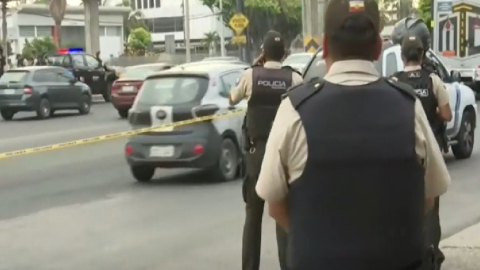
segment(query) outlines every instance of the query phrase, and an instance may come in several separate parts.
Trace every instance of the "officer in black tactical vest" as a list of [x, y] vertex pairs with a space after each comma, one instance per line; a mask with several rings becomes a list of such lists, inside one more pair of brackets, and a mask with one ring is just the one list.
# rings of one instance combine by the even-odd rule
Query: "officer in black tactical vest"
[[315, 270], [319, 269], [338, 270], [352, 269], [359, 270], [417, 270], [429, 266], [425, 256], [428, 248], [424, 243], [424, 214], [433, 207], [434, 198], [446, 192], [450, 179], [446, 166], [421, 104], [410, 86], [391, 80], [381, 78], [373, 62], [381, 55], [380, 16], [376, 0], [329, 0], [325, 14], [323, 51], [315, 56], [314, 63], [325, 59], [327, 73], [323, 79], [315, 78], [289, 91], [287, 96], [280, 104], [266, 148], [261, 171], [256, 188], [258, 195], [267, 202], [270, 215], [289, 232], [289, 270]]
[[[424, 57], [426, 48], [419, 37], [415, 35], [409, 35], [407, 34], [402, 43], [402, 58], [405, 66], [405, 70], [394, 74], [393, 78], [399, 81], [407, 84], [413, 87], [418, 97], [421, 101], [433, 132], [441, 147], [448, 150], [448, 144], [446, 143], [445, 130], [445, 123], [451, 120], [452, 116], [449, 104], [449, 94], [442, 80], [433, 72], [426, 68], [422, 68], [421, 64]], [[441, 231], [439, 213], [439, 198], [437, 197], [433, 211], [429, 215], [427, 226], [427, 242], [433, 245], [434, 253], [433, 257], [434, 269], [440, 269], [445, 257], [439, 248], [439, 244], [441, 239]]]
[[[276, 112], [281, 101], [281, 96], [285, 94], [288, 88], [302, 82], [301, 76], [295, 72], [287, 69], [281, 69], [281, 63], [285, 54], [285, 45], [280, 34], [274, 31], [269, 31], [264, 38], [263, 51], [260, 57], [256, 59], [252, 68], [245, 71], [235, 88], [231, 90], [230, 102], [233, 106], [244, 99], [248, 100], [244, 134], [245, 140], [244, 145], [246, 152], [245, 156], [246, 176], [243, 187], [243, 196], [246, 203], [246, 217], [243, 234], [242, 265], [242, 270], [259, 270], [260, 261], [262, 220], [264, 208], [264, 201], [258, 197], [255, 191], [255, 187], [262, 161], [265, 147]], [[286, 270], [286, 233], [281, 227], [277, 226], [277, 240], [280, 264], [282, 270]]]

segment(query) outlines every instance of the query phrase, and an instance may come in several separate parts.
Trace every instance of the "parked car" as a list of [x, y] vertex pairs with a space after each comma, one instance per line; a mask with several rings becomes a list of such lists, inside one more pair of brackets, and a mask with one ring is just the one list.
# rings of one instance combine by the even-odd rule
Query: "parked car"
[[24, 111], [35, 111], [39, 119], [44, 119], [50, 117], [55, 111], [77, 109], [82, 114], [89, 114], [92, 98], [92, 94], [89, 86], [84, 83], [77, 81], [70, 72], [61, 67], [41, 66], [30, 66], [28, 67], [19, 68], [8, 70], [0, 79], [0, 112], [3, 119], [7, 121], [12, 119], [17, 112]]
[[291, 54], [282, 62], [282, 66], [289, 66], [293, 68], [302, 73], [303, 73], [307, 65], [313, 56], [315, 54], [311, 53], [305, 52], [303, 53], [297, 53]]
[[[450, 98], [450, 105], [453, 117], [451, 121], [447, 123], [446, 134], [454, 156], [458, 159], [462, 159], [469, 158], [472, 154], [474, 143], [474, 137], [477, 120], [477, 105], [475, 99], [475, 93], [471, 88], [461, 83], [461, 76], [459, 72], [454, 70], [449, 72], [442, 62], [432, 50], [429, 50], [426, 55], [431, 61], [437, 65], [440, 77], [443, 81], [449, 92]], [[392, 76], [396, 72], [404, 70], [404, 65], [401, 56], [401, 46], [392, 44], [386, 41], [382, 49], [382, 54], [377, 62], [374, 63], [379, 73], [386, 77]], [[317, 52], [308, 65], [304, 74], [304, 80], [307, 81], [314, 77], [322, 77], [327, 73], [321, 50]]]
[[[157, 132], [151, 132], [131, 137], [128, 142], [125, 149], [126, 158], [134, 177], [139, 181], [143, 182], [150, 181], [156, 168], [176, 168], [181, 167], [200, 168], [206, 170], [213, 177], [227, 182], [236, 178], [242, 158], [240, 146], [244, 113], [225, 118], [221, 118]], [[244, 65], [224, 63], [219, 64], [206, 63], [201, 65], [178, 66], [166, 71], [150, 75], [146, 78], [142, 87], [129, 114], [129, 122], [134, 129], [155, 126], [238, 109], [245, 109], [247, 105], [245, 101], [234, 107], [229, 105], [229, 92], [248, 65]]]
[[117, 110], [121, 118], [127, 118], [129, 109], [132, 107], [135, 98], [138, 92], [141, 88], [144, 80], [146, 78], [153, 73], [162, 71], [171, 68], [174, 64], [162, 63], [156, 63], [154, 64], [148, 64], [133, 66], [127, 68], [120, 74], [120, 78], [115, 81], [112, 86], [112, 97], [111, 95], [113, 105]]
[[207, 57], [202, 60], [203, 61], [225, 61], [229, 62], [236, 61], [242, 61], [237, 57], [225, 56], [223, 56], [218, 57]]

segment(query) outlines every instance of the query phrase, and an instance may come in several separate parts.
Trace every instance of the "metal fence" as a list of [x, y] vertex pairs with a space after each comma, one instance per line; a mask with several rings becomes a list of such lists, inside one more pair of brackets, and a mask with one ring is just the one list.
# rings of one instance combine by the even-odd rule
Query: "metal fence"
[[[147, 64], [161, 62], [167, 62], [175, 64], [182, 64], [186, 62], [186, 56], [184, 52], [178, 52], [174, 54], [161, 53], [157, 55], [135, 56], [123, 56], [112, 58], [107, 61], [111, 66], [115, 66], [126, 67], [136, 65]], [[198, 61], [203, 59], [207, 57], [216, 57], [221, 55], [219, 53], [215, 54], [201, 53], [191, 53], [191, 61]], [[235, 57], [239, 56], [237, 51], [229, 51], [225, 55]]]

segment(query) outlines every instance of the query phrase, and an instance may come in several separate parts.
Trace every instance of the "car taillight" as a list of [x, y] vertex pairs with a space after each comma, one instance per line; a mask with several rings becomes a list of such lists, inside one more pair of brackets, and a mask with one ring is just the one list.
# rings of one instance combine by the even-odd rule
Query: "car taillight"
[[133, 149], [130, 145], [126, 145], [125, 150], [125, 155], [127, 155], [127, 156], [132, 154], [133, 153]]
[[119, 87], [116, 81], [112, 84], [111, 90], [111, 94], [112, 93], [118, 92], [120, 88]]
[[24, 94], [28, 95], [33, 94], [33, 88], [30, 86], [25, 86], [23, 92]]
[[194, 154], [199, 155], [203, 153], [204, 152], [204, 148], [203, 145], [195, 145], [193, 150]]

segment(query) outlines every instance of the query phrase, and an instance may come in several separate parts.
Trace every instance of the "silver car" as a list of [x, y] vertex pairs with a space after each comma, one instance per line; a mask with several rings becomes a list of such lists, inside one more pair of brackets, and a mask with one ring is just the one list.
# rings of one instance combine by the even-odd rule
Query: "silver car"
[[[151, 180], [156, 168], [201, 168], [212, 174], [212, 178], [227, 181], [236, 179], [242, 158], [242, 153], [240, 148], [241, 136], [241, 129], [244, 113], [236, 115], [193, 124], [158, 132], [151, 132], [135, 136], [129, 139], [125, 149], [126, 158], [133, 175], [138, 181], [146, 182]], [[242, 73], [248, 66], [239, 64], [205, 62], [205, 64], [193, 64], [182, 65], [148, 76], [139, 92], [129, 113], [129, 122], [134, 129], [160, 125], [240, 109], [246, 109], [247, 103], [244, 101], [234, 107], [229, 105], [229, 93]]]

